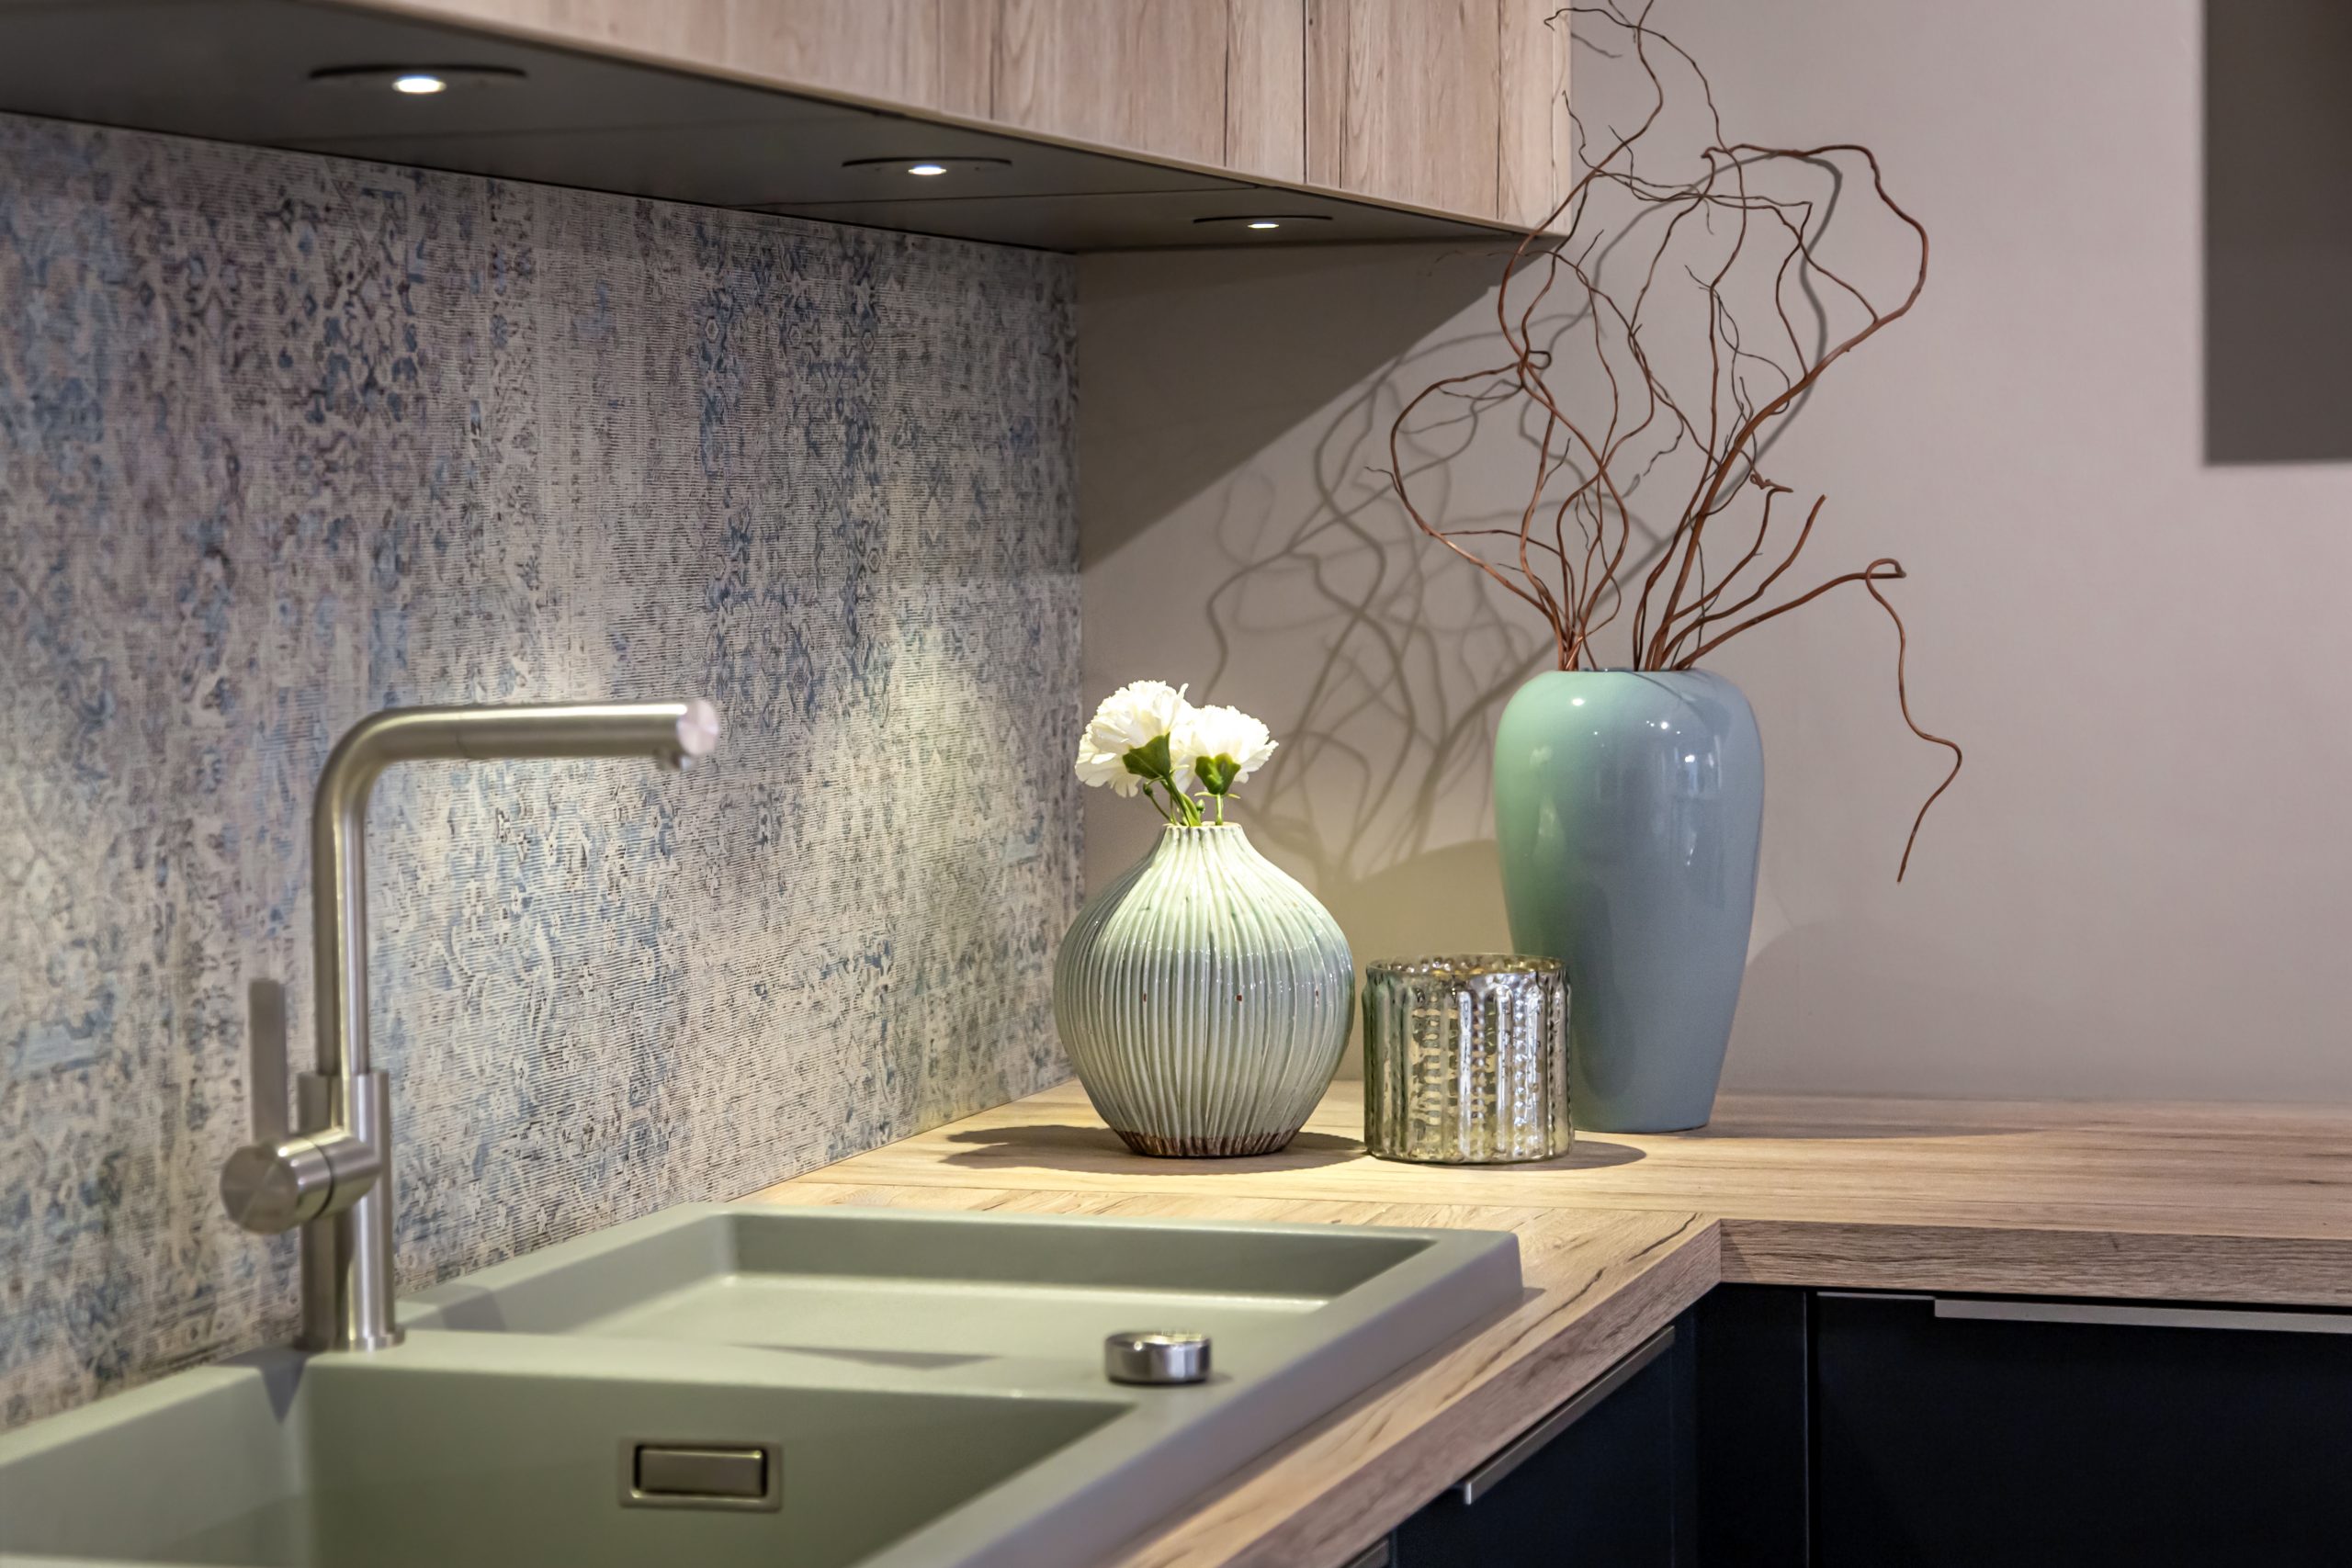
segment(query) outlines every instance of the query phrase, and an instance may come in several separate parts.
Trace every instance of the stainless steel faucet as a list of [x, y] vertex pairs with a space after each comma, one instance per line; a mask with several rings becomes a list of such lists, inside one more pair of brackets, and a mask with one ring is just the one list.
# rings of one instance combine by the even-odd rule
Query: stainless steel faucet
[[342, 737], [324, 765], [314, 798], [311, 829], [317, 1067], [297, 1079], [297, 1128], [285, 1129], [286, 1040], [282, 997], [273, 982], [255, 983], [252, 1022], [255, 1141], [232, 1154], [221, 1173], [220, 1190], [232, 1219], [249, 1231], [270, 1235], [300, 1226], [303, 1349], [375, 1350], [400, 1343], [392, 1294], [392, 1136], [388, 1075], [370, 1066], [367, 957], [365, 818], [374, 783], [388, 766], [401, 761], [648, 756], [682, 770], [716, 750], [721, 724], [715, 705], [697, 699], [680, 702], [390, 709], [363, 719]]

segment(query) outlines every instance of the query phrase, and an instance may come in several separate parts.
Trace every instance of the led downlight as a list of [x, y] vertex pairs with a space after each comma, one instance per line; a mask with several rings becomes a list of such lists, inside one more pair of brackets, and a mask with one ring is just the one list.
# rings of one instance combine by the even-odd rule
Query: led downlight
[[1253, 233], [1268, 233], [1331, 222], [1331, 215], [1320, 213], [1262, 212], [1218, 215], [1198, 218], [1193, 220], [1195, 226], [1232, 228]]
[[1011, 167], [1011, 160], [998, 156], [904, 154], [896, 156], [858, 158], [843, 161], [842, 168], [874, 170], [925, 180], [988, 173]]
[[524, 71], [511, 66], [479, 64], [367, 64], [323, 67], [311, 72], [309, 79], [313, 85], [387, 91], [404, 97], [420, 98], [437, 96], [457, 90], [516, 83], [526, 79]]

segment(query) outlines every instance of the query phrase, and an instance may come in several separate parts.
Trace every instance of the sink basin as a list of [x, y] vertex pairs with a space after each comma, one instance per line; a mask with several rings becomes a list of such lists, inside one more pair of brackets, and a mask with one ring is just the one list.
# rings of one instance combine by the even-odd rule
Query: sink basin
[[[0, 1548], [144, 1563], [258, 1564], [275, 1568], [454, 1568], [540, 1562], [594, 1567], [670, 1563], [844, 1568], [1120, 1415], [1118, 1403], [812, 1386], [734, 1385], [718, 1368], [671, 1367], [668, 1375], [611, 1376], [589, 1355], [485, 1361], [477, 1345], [426, 1340], [386, 1355], [304, 1359], [281, 1351], [175, 1379], [101, 1406], [94, 1428], [40, 1445], [0, 1469]], [[621, 1482], [639, 1445], [767, 1445], [781, 1475], [783, 1509], [623, 1506]]]
[[403, 1303], [401, 1320], [411, 1328], [684, 1340], [901, 1359], [1039, 1358], [1099, 1364], [1103, 1336], [1137, 1327], [1181, 1327], [1211, 1333], [1219, 1367], [1236, 1371], [1339, 1329], [1343, 1320], [1398, 1306], [1434, 1274], [1481, 1265], [1512, 1295], [1520, 1285], [1511, 1239], [1465, 1232], [1404, 1232], [1325, 1226], [1238, 1226], [959, 1214], [912, 1211], [689, 1205], [480, 1272]]
[[[299, 1568], [429, 1563], [435, 1568], [756, 1563], [813, 1568], [1075, 1568], [1101, 1558], [1256, 1454], [1521, 1296], [1515, 1238], [1478, 1232], [1039, 1218], [901, 1211], [692, 1205], [574, 1241], [445, 1285], [401, 1304], [407, 1344], [370, 1355], [261, 1354], [175, 1378], [0, 1438], [0, 1562], [191, 1562]], [[768, 1509], [698, 1496], [647, 1507], [628, 1495], [639, 1448], [755, 1453], [777, 1478]], [[1111, 1384], [1101, 1367], [1104, 1335], [1136, 1329], [1198, 1330], [1213, 1336], [1215, 1375], [1195, 1387], [1147, 1388]]]

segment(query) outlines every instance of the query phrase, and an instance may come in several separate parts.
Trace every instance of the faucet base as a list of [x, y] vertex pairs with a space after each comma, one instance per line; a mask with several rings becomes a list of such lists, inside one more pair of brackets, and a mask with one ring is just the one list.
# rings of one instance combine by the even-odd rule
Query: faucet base
[[380, 1154], [380, 1168], [355, 1200], [303, 1224], [300, 1231], [304, 1314], [297, 1347], [311, 1351], [369, 1351], [391, 1348], [402, 1340], [394, 1314], [392, 1224], [394, 1195], [390, 1094], [388, 1076], [379, 1068], [347, 1077], [321, 1074], [302, 1074], [297, 1084], [307, 1126], [316, 1121], [347, 1129]]
[[405, 1330], [394, 1329], [353, 1337], [339, 1342], [313, 1342], [307, 1333], [298, 1335], [294, 1342], [294, 1348], [307, 1352], [369, 1352], [393, 1348], [405, 1341]]

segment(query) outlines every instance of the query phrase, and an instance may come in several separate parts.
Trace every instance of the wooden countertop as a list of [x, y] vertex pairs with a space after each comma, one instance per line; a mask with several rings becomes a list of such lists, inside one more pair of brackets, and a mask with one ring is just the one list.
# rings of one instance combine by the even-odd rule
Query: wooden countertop
[[1360, 1085], [1340, 1083], [1283, 1154], [1231, 1161], [1151, 1160], [1129, 1154], [1069, 1084], [839, 1163], [755, 1195], [768, 1201], [1510, 1229], [1519, 1234], [1528, 1297], [1519, 1309], [1387, 1381], [1251, 1465], [1120, 1559], [1119, 1568], [1336, 1568], [1724, 1280], [1835, 1287], [2352, 1306], [2352, 1110], [1725, 1097], [1709, 1128], [1679, 1135], [1580, 1134], [1569, 1157], [1530, 1167], [1433, 1168], [1372, 1160], [1362, 1150]]

